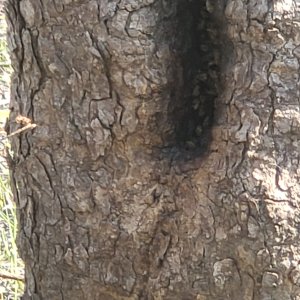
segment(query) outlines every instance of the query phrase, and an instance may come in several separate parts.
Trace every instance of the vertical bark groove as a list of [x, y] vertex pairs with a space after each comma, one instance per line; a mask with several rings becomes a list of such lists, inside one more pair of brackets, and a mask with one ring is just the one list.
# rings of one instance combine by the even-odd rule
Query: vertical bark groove
[[213, 120], [215, 100], [218, 94], [219, 84], [220, 45], [219, 40], [221, 36], [221, 31], [217, 24], [217, 20], [216, 16], [209, 13], [206, 7], [206, 1], [192, 1], [188, 3], [183, 3], [178, 8], [178, 34], [176, 42], [177, 46], [182, 58], [182, 84], [180, 88], [181, 97], [177, 97], [178, 103], [169, 105], [174, 117], [177, 146], [182, 149], [186, 149], [195, 153], [204, 153], [208, 146], [211, 136], [210, 129], [213, 124]]

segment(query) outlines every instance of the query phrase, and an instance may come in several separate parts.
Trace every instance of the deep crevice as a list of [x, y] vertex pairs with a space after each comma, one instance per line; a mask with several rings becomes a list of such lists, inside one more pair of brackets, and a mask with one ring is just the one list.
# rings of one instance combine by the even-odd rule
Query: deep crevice
[[205, 152], [211, 139], [211, 129], [214, 119], [214, 112], [215, 100], [218, 94], [219, 71], [218, 62], [219, 51], [218, 46], [218, 32], [213, 21], [213, 16], [207, 10], [205, 1], [194, 0], [188, 3], [181, 3], [178, 12], [178, 24], [182, 31], [182, 35], [179, 40], [179, 46], [183, 56], [183, 78], [184, 82], [182, 98], [178, 99], [177, 110], [173, 112], [174, 117], [176, 138], [177, 145], [180, 149], [204, 153]]
[[[174, 50], [178, 55], [179, 63], [180, 67], [175, 70], [172, 94], [168, 109], [168, 117], [173, 125], [174, 131], [166, 142], [164, 152], [169, 152], [173, 156], [184, 158], [189, 158], [198, 157], [207, 152], [211, 139], [211, 130], [214, 123], [214, 114], [216, 102], [220, 87], [220, 77], [219, 73], [221, 52], [221, 33], [223, 30], [221, 20], [214, 13], [212, 8], [207, 9], [207, 1], [203, 0], [194, 0], [190, 1], [178, 1], [176, 17], [176, 35], [171, 44]], [[172, 152], [166, 149], [172, 147]]]

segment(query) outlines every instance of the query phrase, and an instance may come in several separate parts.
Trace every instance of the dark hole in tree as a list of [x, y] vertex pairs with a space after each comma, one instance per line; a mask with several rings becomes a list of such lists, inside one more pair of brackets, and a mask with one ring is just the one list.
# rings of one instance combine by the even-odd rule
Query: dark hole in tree
[[172, 153], [180, 154], [179, 157], [185, 157], [187, 153], [188, 157], [199, 156], [207, 151], [211, 138], [211, 131], [214, 120], [215, 101], [218, 95], [219, 79], [219, 68], [220, 46], [219, 38], [220, 26], [217, 21], [217, 16], [208, 8], [205, 0], [196, 0], [186, 1], [178, 1], [176, 20], [176, 35], [172, 44], [179, 58], [179, 64], [181, 67], [174, 76], [175, 80], [174, 89], [171, 96], [172, 100], [169, 105], [168, 112], [170, 118], [173, 125], [174, 131], [167, 145], [173, 149]]

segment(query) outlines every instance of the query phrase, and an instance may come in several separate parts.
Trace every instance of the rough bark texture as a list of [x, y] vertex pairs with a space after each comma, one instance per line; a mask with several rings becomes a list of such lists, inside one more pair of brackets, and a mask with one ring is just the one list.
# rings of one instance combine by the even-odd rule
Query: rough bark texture
[[99, 299], [108, 300], [125, 299], [270, 300], [300, 300], [299, 182], [300, 116], [299, 106], [300, 8], [297, 1], [237, 0], [72, 0], [8, 0], [9, 39], [14, 69], [10, 125], [10, 133], [21, 125], [13, 123], [18, 114], [30, 117], [38, 126], [35, 130], [15, 137], [12, 143], [14, 155], [12, 169], [15, 196], [19, 210], [19, 248], [26, 265], [26, 291], [23, 299]]

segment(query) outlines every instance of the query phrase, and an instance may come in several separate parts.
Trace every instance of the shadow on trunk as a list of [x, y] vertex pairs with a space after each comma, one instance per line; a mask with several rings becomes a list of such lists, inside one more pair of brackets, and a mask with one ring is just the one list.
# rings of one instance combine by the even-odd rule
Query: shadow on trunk
[[177, 159], [192, 159], [201, 156], [207, 152], [211, 139], [211, 130], [214, 123], [214, 113], [217, 99], [221, 84], [220, 74], [221, 56], [221, 52], [226, 43], [223, 33], [221, 18], [214, 13], [214, 7], [209, 7], [206, 1], [200, 1], [194, 0], [187, 3], [182, 1], [177, 4], [177, 28], [178, 36], [168, 38], [173, 40], [170, 44], [174, 47], [174, 51], [178, 54], [178, 58], [180, 67], [174, 68], [174, 84], [171, 93], [171, 101], [168, 108], [168, 113], [174, 128], [174, 132], [171, 137], [167, 142], [168, 147], [163, 152]]

